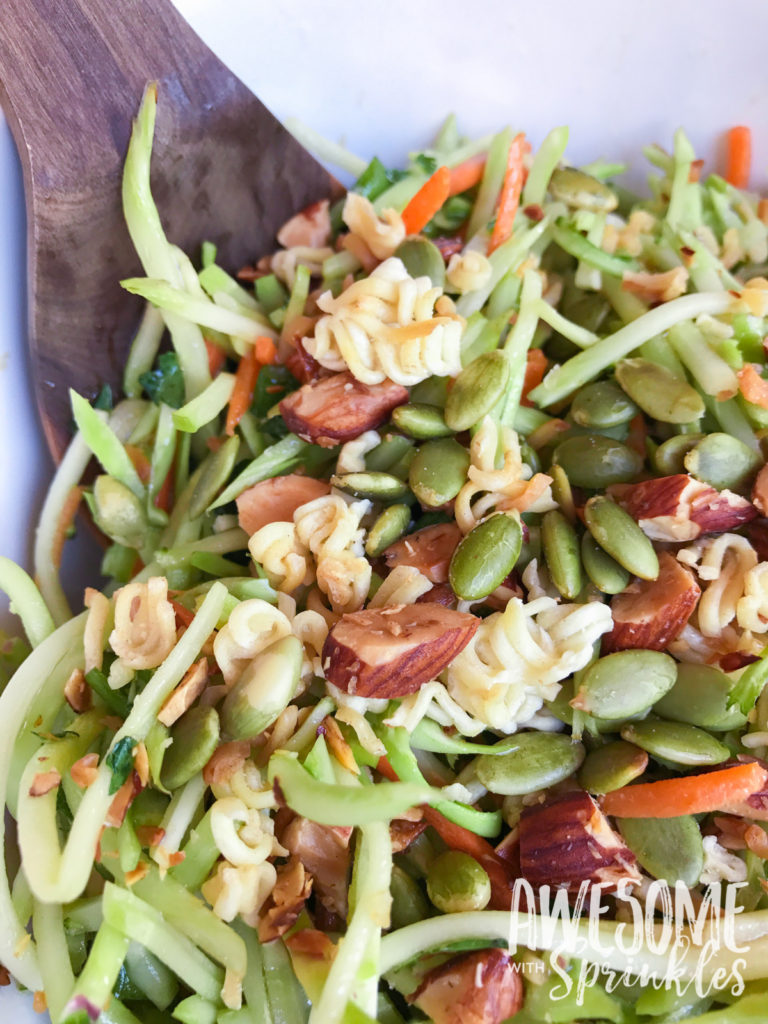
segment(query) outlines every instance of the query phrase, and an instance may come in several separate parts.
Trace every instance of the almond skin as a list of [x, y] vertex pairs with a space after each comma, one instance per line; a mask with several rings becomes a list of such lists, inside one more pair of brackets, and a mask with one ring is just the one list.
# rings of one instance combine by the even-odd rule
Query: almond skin
[[330, 493], [330, 486], [327, 482], [310, 477], [296, 474], [288, 474], [259, 482], [241, 493], [236, 500], [239, 525], [250, 537], [265, 525], [274, 522], [292, 522], [295, 511], [304, 504]]
[[762, 516], [768, 515], [768, 463], [761, 468], [754, 482], [751, 495], [752, 501], [759, 511]]
[[383, 556], [391, 570], [400, 564], [416, 568], [434, 584], [443, 584], [447, 582], [449, 565], [453, 554], [463, 536], [458, 526], [453, 522], [437, 524], [421, 529], [397, 541], [384, 550]]
[[434, 1024], [500, 1024], [512, 1017], [522, 1008], [524, 996], [523, 983], [507, 952], [500, 949], [486, 949], [457, 956], [428, 972], [418, 989], [407, 999], [430, 1017]]
[[668, 552], [659, 552], [659, 577], [652, 581], [636, 580], [621, 593], [614, 596], [610, 602], [614, 623], [611, 632], [602, 638], [602, 653], [606, 654], [630, 648], [638, 648], [660, 651], [679, 635], [693, 612], [701, 592], [691, 573]]
[[525, 808], [519, 821], [521, 875], [534, 887], [546, 885], [564, 888], [576, 894], [581, 883], [586, 881], [603, 884], [608, 892], [625, 879], [637, 884], [641, 877], [636, 865], [636, 860], [619, 835], [610, 828], [607, 820], [592, 797], [583, 790], [573, 790], [541, 804]]
[[694, 540], [704, 534], [726, 532], [744, 524], [757, 516], [757, 510], [751, 502], [728, 490], [719, 491], [686, 474], [677, 474], [644, 481], [636, 484], [616, 485], [608, 488], [608, 492], [637, 522], [650, 539], [682, 543]]
[[416, 692], [422, 684], [435, 678], [464, 648], [477, 630], [480, 620], [474, 616], [449, 609], [434, 602], [410, 605], [394, 605], [345, 614], [329, 633], [324, 645], [322, 657], [327, 679], [334, 685], [347, 693], [368, 698], [394, 698]]
[[342, 442], [356, 438], [362, 433], [379, 426], [386, 421], [392, 409], [408, 401], [409, 393], [403, 386], [387, 381], [374, 385], [368, 385], [356, 380], [350, 372], [343, 372], [305, 385], [281, 401], [280, 410], [287, 427], [303, 439], [325, 447], [333, 447]]

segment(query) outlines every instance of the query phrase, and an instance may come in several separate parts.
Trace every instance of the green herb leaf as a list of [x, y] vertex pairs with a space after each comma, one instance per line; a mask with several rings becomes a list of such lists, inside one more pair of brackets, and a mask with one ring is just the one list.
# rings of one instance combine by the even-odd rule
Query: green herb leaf
[[299, 387], [299, 382], [289, 371], [285, 366], [275, 364], [262, 367], [259, 372], [254, 392], [254, 398], [251, 408], [255, 415], [260, 418], [266, 416], [269, 410], [287, 395]]
[[424, 153], [417, 153], [412, 161], [414, 165], [428, 175], [432, 175], [438, 168], [438, 161], [434, 156]]
[[127, 736], [120, 740], [107, 755], [106, 763], [112, 772], [108, 794], [112, 795], [118, 791], [128, 778], [133, 768], [133, 751], [137, 741]]
[[167, 352], [159, 355], [156, 368], [140, 375], [139, 382], [149, 398], [157, 404], [164, 403], [175, 409], [180, 408], [184, 402], [185, 396], [185, 389], [184, 380], [178, 358], [174, 352]]
[[353, 190], [372, 201], [376, 199], [391, 185], [405, 176], [405, 172], [388, 169], [381, 162], [378, 157], [374, 157], [353, 186]]
[[105, 411], [111, 411], [114, 405], [113, 394], [111, 385], [104, 383], [92, 404], [93, 408]]
[[85, 674], [86, 682], [106, 706], [109, 711], [124, 719], [128, 712], [128, 702], [126, 697], [121, 691], [112, 689], [109, 685], [106, 675], [98, 669], [93, 669]]

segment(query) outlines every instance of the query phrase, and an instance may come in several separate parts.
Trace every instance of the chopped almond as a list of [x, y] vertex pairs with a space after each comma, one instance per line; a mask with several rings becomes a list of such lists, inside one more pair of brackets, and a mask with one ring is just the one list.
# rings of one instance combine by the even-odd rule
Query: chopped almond
[[251, 754], [250, 742], [244, 740], [221, 743], [203, 769], [203, 778], [207, 786], [224, 785], [240, 769]]
[[0, 987], [4, 987], [10, 985], [11, 979], [8, 969], [1, 965], [0, 966]]
[[358, 775], [360, 771], [352, 751], [335, 719], [327, 715], [323, 720], [320, 728], [323, 732], [329, 749], [343, 767], [352, 774]]
[[97, 753], [89, 753], [77, 760], [70, 768], [70, 775], [73, 781], [81, 788], [87, 788], [95, 782], [98, 776], [98, 769], [99, 757]]
[[514, 1016], [522, 1008], [524, 996], [523, 985], [520, 975], [507, 952], [499, 949], [487, 949], [456, 956], [427, 973], [421, 984], [408, 998], [436, 1024], [501, 1024]]
[[415, 821], [407, 820], [403, 818], [394, 819], [390, 824], [390, 837], [393, 854], [405, 851], [411, 844], [427, 827], [427, 823], [423, 819]]
[[38, 797], [43, 796], [55, 789], [61, 784], [61, 777], [59, 773], [55, 768], [49, 771], [38, 773], [34, 777], [29, 792], [29, 796], [34, 797]]
[[752, 501], [763, 517], [768, 515], [768, 463], [762, 467], [757, 476], [753, 485], [751, 497]]
[[317, 929], [307, 928], [286, 937], [285, 942], [291, 952], [311, 959], [332, 961], [336, 948], [329, 936], [324, 932]]
[[165, 830], [161, 827], [146, 825], [136, 826], [135, 832], [140, 843], [143, 847], [151, 848], [160, 845], [165, 835]]
[[64, 687], [64, 696], [68, 704], [76, 713], [81, 714], [89, 710], [92, 705], [92, 692], [86, 681], [82, 669], [76, 668], [71, 673]]
[[752, 824], [747, 827], [744, 833], [744, 840], [747, 848], [758, 856], [764, 860], [768, 860], [768, 835], [763, 828], [756, 824]]
[[115, 794], [107, 812], [105, 819], [106, 824], [113, 827], [119, 827], [122, 823], [129, 807], [142, 788], [137, 772], [133, 771]]
[[180, 683], [165, 700], [157, 716], [158, 720], [165, 726], [170, 727], [187, 711], [202, 693], [208, 683], [208, 662], [204, 656], [191, 666]]
[[147, 749], [143, 741], [139, 741], [134, 749], [134, 766], [136, 771], [142, 788], [146, 787], [149, 783], [150, 769]]
[[331, 235], [331, 223], [329, 211], [329, 199], [323, 199], [308, 206], [284, 223], [277, 234], [277, 239], [280, 245], [285, 249], [296, 247], [320, 248], [327, 245]]
[[688, 271], [681, 265], [664, 272], [656, 273], [624, 271], [622, 283], [622, 288], [648, 302], [655, 303], [670, 301], [684, 294], [687, 288], [688, 280]]
[[602, 652], [605, 654], [630, 648], [637, 648], [661, 651], [682, 632], [696, 605], [701, 591], [692, 574], [669, 553], [662, 551], [659, 555], [659, 577], [655, 580], [637, 580], [611, 599], [611, 611], [613, 618], [613, 629], [602, 638]]
[[342, 919], [346, 919], [350, 854], [349, 846], [352, 828], [335, 828], [318, 824], [301, 817], [295, 817], [279, 833], [279, 843], [299, 860], [314, 879], [314, 890], [317, 898], [327, 910]]
[[161, 871], [166, 871], [175, 866], [183, 862], [186, 854], [182, 851], [168, 851], [163, 845], [159, 845], [154, 851], [153, 856]]
[[454, 522], [433, 525], [417, 531], [397, 541], [384, 550], [383, 555], [390, 570], [400, 565], [415, 567], [434, 584], [443, 584], [447, 582], [449, 565], [453, 554], [462, 536], [461, 530]]
[[294, 513], [299, 507], [317, 498], [330, 493], [330, 486], [327, 482], [310, 477], [296, 474], [290, 474], [262, 481], [243, 491], [236, 500], [239, 524], [250, 537], [264, 526], [273, 522], [292, 522]]
[[297, 857], [291, 856], [288, 862], [277, 867], [277, 880], [268, 903], [262, 913], [258, 928], [259, 939], [263, 942], [269, 942], [281, 936], [291, 928], [297, 920], [312, 889], [313, 880]]
[[46, 1012], [48, 1008], [45, 992], [41, 990], [38, 990], [34, 992], [32, 1005], [35, 1012], [41, 1014]]
[[125, 877], [125, 883], [129, 888], [148, 875], [149, 867], [145, 861], [141, 861], [135, 869], [126, 872]]

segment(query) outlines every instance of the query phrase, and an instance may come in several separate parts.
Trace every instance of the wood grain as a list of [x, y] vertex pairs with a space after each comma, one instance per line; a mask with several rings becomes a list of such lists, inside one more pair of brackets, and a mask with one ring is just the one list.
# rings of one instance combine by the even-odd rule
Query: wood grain
[[285, 130], [250, 91], [207, 48], [167, 0], [4, 0], [0, 26], [0, 99], [8, 116], [22, 162], [27, 206], [29, 335], [39, 409], [51, 451], [58, 460], [70, 436], [69, 386], [92, 396], [105, 381], [119, 386], [123, 360], [141, 312], [141, 303], [121, 290], [119, 279], [141, 272], [123, 222], [120, 200], [120, 178], [132, 121], [147, 81], [159, 82], [159, 104], [152, 169], [153, 191], [169, 238], [194, 255], [205, 238], [217, 242], [222, 264], [235, 268], [273, 248], [275, 231], [290, 214], [333, 190], [334, 180]]

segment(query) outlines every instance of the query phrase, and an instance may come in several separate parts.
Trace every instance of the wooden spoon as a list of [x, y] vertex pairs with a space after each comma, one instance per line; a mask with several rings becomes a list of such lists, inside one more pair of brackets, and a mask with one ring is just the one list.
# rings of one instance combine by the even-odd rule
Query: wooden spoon
[[148, 80], [159, 82], [159, 103], [152, 167], [153, 190], [168, 237], [193, 255], [205, 238], [218, 243], [221, 264], [233, 269], [273, 249], [276, 229], [293, 213], [333, 190], [333, 177], [298, 144], [261, 103], [203, 43], [167, 0], [3, 0], [0, 22], [0, 99], [7, 113], [22, 162], [27, 206], [29, 334], [36, 394], [46, 436], [54, 458], [59, 459], [71, 435], [70, 386], [91, 397], [105, 382], [119, 388], [125, 355], [141, 314], [141, 303], [120, 288], [119, 279], [141, 272], [123, 220], [120, 193], [121, 172], [133, 118]]

